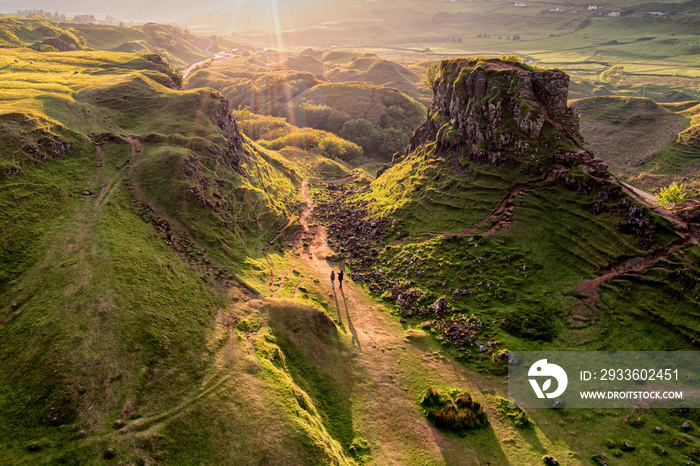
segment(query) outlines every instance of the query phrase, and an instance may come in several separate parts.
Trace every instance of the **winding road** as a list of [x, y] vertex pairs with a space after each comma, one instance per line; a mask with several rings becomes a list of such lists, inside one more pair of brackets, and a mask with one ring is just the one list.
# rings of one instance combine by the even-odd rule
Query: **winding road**
[[199, 38], [206, 40], [210, 43], [204, 51], [212, 57], [190, 64], [185, 68], [181, 70], [183, 76], [183, 80], [187, 78], [192, 71], [197, 67], [211, 61], [224, 58], [226, 54], [225, 52], [221, 52], [214, 54], [210, 52], [211, 47], [214, 45], [214, 41], [210, 38]]

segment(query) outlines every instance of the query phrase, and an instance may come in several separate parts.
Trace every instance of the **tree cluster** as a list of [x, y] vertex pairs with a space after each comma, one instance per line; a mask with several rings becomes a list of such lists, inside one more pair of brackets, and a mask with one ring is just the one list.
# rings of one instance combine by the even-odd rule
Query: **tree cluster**
[[599, 77], [600, 81], [615, 86], [621, 85], [625, 78], [626, 74], [622, 65], [616, 65], [602, 72]]

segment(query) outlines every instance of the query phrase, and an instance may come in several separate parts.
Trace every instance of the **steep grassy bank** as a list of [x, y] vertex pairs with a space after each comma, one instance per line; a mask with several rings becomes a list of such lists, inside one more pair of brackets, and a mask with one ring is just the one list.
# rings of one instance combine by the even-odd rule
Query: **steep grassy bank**
[[[350, 440], [336, 426], [326, 425], [305, 394], [323, 389], [316, 381], [299, 390], [291, 378], [292, 366], [279, 368], [263, 358], [273, 358], [272, 335], [237, 327], [231, 317], [257, 295], [233, 274], [248, 268], [248, 258], [262, 257], [262, 248], [292, 212], [299, 169], [275, 152], [262, 149], [240, 134], [226, 100], [212, 90], [175, 91], [169, 68], [155, 56], [94, 52], [40, 53], [21, 48], [2, 51], [4, 92], [2, 151], [0, 254], [0, 439], [0, 456], [9, 463], [63, 462], [92, 465], [111, 458], [121, 462], [224, 462], [234, 458], [292, 464], [300, 460], [345, 463]], [[166, 226], [172, 230], [173, 244], [166, 243]], [[295, 345], [286, 342], [285, 351], [293, 354]], [[295, 358], [301, 367], [307, 355]], [[263, 424], [267, 430], [251, 436]]]

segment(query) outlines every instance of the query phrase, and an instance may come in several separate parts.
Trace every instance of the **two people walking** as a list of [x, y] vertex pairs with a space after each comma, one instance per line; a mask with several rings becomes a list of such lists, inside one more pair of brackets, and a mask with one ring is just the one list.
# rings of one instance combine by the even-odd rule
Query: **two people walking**
[[[342, 290], [342, 284], [344, 273], [341, 269], [337, 275], [339, 285], [339, 289]], [[336, 274], [334, 270], [332, 270], [331, 273], [330, 277], [331, 283], [331, 288], [334, 289]]]

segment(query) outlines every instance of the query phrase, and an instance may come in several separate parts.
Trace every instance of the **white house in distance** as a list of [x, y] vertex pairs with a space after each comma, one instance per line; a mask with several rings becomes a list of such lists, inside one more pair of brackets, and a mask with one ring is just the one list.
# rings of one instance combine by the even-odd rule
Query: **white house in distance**
[[517, 2], [513, 5], [516, 7], [527, 7], [527, 5], [525, 3], [521, 2]]
[[620, 11], [610, 11], [608, 14], [608, 16], [613, 17], [619, 17], [621, 13]]
[[589, 5], [588, 7], [588, 11], [595, 10], [599, 9], [597, 5]]

